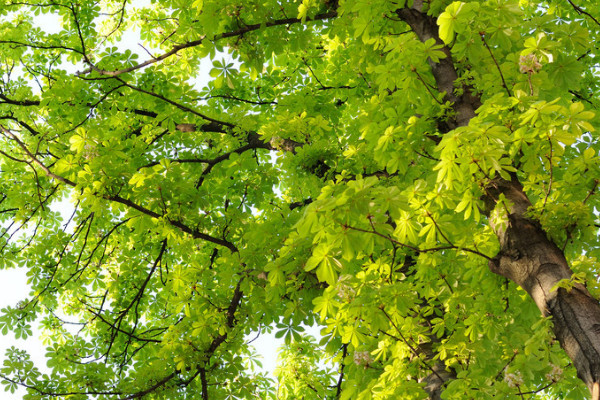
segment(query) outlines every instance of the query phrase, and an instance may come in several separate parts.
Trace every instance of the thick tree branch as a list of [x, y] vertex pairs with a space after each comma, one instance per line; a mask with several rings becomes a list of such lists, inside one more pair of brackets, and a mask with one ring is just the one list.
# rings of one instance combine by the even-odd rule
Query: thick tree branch
[[229, 152], [223, 154], [213, 159], [205, 160], [207, 165], [196, 184], [196, 188], [199, 188], [202, 184], [207, 176], [217, 164], [228, 159], [232, 154], [241, 154], [249, 150], [256, 149], [267, 149], [271, 150], [273, 149], [270, 145], [266, 143], [261, 141], [258, 134], [254, 134], [248, 138], [249, 143], [239, 148]]
[[[208, 166], [202, 173], [202, 179], [208, 174], [213, 167], [219, 163], [228, 159], [233, 154], [241, 154], [249, 150], [261, 149], [272, 150], [274, 148], [267, 143], [260, 140], [259, 135], [251, 131], [248, 138], [248, 143], [238, 148], [211, 159], [197, 158], [184, 158], [170, 159], [170, 162], [184, 164], [188, 163], [195, 164], [207, 164]], [[157, 161], [153, 161], [138, 168], [139, 169], [152, 167], [160, 163]]]
[[92, 390], [88, 391], [75, 391], [55, 392], [48, 390], [41, 389], [33, 385], [29, 384], [25, 381], [21, 379], [20, 380], [14, 379], [0, 373], [0, 378], [5, 381], [15, 384], [33, 391], [39, 395], [44, 396], [48, 396], [53, 398], [57, 397], [82, 396], [80, 395], [89, 396], [95, 396], [104, 395], [113, 396], [120, 395], [123, 393], [116, 391], [96, 391]]
[[245, 99], [232, 95], [226, 95], [214, 94], [200, 99], [198, 100], [207, 100], [215, 98], [220, 98], [228, 100], [236, 101], [254, 105], [275, 105], [278, 103], [275, 101], [257, 101]]
[[161, 100], [174, 106], [183, 111], [188, 112], [201, 118], [212, 123], [230, 128], [235, 127], [235, 124], [229, 122], [223, 121], [218, 120], [207, 116], [195, 110], [190, 107], [174, 101], [154, 92], [148, 91], [134, 85], [128, 83], [120, 78], [115, 78], [125, 86], [135, 91], [157, 98]]
[[36, 100], [17, 100], [11, 99], [4, 95], [5, 94], [0, 94], [0, 99], [2, 100], [0, 104], [7, 104], [21, 106], [37, 106], [41, 103], [40, 102]]
[[592, 392], [600, 379], [600, 306], [583, 285], [575, 282], [570, 290], [560, 287], [560, 283], [570, 281], [572, 272], [561, 249], [548, 239], [546, 234], [537, 222], [530, 219], [527, 215], [527, 211], [531, 204], [517, 180], [511, 182], [499, 179], [492, 182], [487, 189], [490, 198], [497, 202], [501, 193], [508, 202], [507, 218], [499, 223], [490, 222], [500, 242], [501, 251], [489, 264], [492, 271], [509, 279], [521, 286], [533, 299], [544, 316], [551, 316], [554, 326], [554, 333], [576, 368], [580, 377]]
[[124, 397], [119, 398], [119, 400], [130, 400], [139, 399], [149, 394], [166, 385], [170, 381], [178, 375], [178, 371], [175, 371], [155, 383], [144, 390]]
[[39, 44], [21, 42], [13, 40], [0, 40], [0, 44], [6, 44], [13, 45], [16, 47], [24, 47], [45, 50], [60, 50], [64, 51], [65, 50], [76, 53], [82, 55], [82, 52], [74, 48], [63, 45]]
[[[29, 158], [44, 171], [46, 175], [67, 185], [73, 187], [78, 186], [75, 182], [69, 179], [53, 173], [50, 169], [35, 156], [19, 138], [3, 126], [1, 126], [2, 131], [19, 145]], [[192, 236], [192, 237], [216, 244], [227, 248], [233, 252], [238, 252], [237, 247], [232, 243], [223, 239], [219, 239], [191, 228], [180, 221], [167, 218], [169, 224]], [[130, 200], [117, 195], [97, 195], [107, 200], [122, 204], [128, 207], [136, 210], [150, 217], [160, 219], [164, 217], [161, 214], [139, 205]]]
[[[197, 40], [174, 46], [171, 50], [158, 56], [124, 69], [111, 71], [100, 69], [90, 62], [90, 68], [84, 71], [79, 73], [79, 75], [87, 74], [93, 71], [101, 75], [113, 77], [141, 69], [153, 64], [164, 60], [176, 54], [185, 49], [196, 47], [202, 44], [207, 38], [204, 36]], [[287, 18], [255, 24], [246, 25], [234, 31], [217, 34], [210, 41], [216, 41], [229, 38], [240, 37], [247, 33], [270, 27], [289, 25], [302, 22], [302, 20], [297, 18]], [[316, 15], [312, 18], [306, 18], [306, 22], [330, 19], [338, 16], [336, 11], [329, 12]]]
[[[491, 270], [513, 281], [525, 289], [536, 303], [544, 316], [553, 316], [554, 330], [557, 338], [576, 368], [580, 377], [586, 384], [595, 400], [600, 400], [600, 305], [581, 284], [575, 284], [571, 290], [556, 287], [560, 282], [571, 278], [572, 272], [561, 250], [547, 238], [546, 232], [534, 221], [529, 218], [526, 213], [531, 204], [515, 174], [511, 182], [500, 178], [491, 181], [487, 188], [486, 201], [492, 210], [498, 202], [501, 194], [508, 200], [507, 219], [500, 225], [490, 218], [490, 224], [496, 233], [501, 246], [501, 251], [489, 264]], [[442, 50], [447, 56], [438, 63], [430, 62], [438, 90], [445, 92], [445, 99], [452, 102], [456, 116], [451, 128], [467, 125], [474, 116], [480, 101], [466, 88], [463, 95], [458, 96], [453, 93], [454, 84], [458, 78], [450, 51], [439, 38], [437, 25], [434, 19], [420, 11], [423, 4], [422, 0], [415, 0], [413, 8], [404, 8], [397, 11], [397, 15], [408, 24], [422, 42], [432, 38], [439, 44], [444, 46]]]
[[413, 8], [402, 8], [397, 10], [396, 13], [401, 19], [409, 25], [420, 41], [425, 42], [430, 39], [434, 39], [437, 44], [443, 46], [441, 49], [446, 56], [437, 62], [429, 59], [429, 63], [439, 91], [444, 93], [444, 101], [448, 101], [452, 103], [456, 115], [453, 120], [449, 121], [449, 128], [453, 129], [459, 126], [465, 126], [475, 115], [475, 111], [481, 104], [479, 99], [471, 94], [470, 88], [465, 87], [462, 95], [455, 95], [455, 83], [458, 79], [458, 75], [456, 71], [450, 50], [439, 37], [437, 24], [434, 18], [421, 11], [423, 5], [422, 0], [415, 0]]

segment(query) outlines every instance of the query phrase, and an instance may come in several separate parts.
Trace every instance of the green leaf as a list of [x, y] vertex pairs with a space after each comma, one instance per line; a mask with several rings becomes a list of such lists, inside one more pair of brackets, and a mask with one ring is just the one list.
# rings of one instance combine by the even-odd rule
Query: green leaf
[[446, 44], [450, 44], [454, 38], [456, 26], [456, 21], [459, 14], [465, 3], [456, 1], [448, 5], [445, 10], [438, 18], [437, 23], [439, 26], [439, 36]]

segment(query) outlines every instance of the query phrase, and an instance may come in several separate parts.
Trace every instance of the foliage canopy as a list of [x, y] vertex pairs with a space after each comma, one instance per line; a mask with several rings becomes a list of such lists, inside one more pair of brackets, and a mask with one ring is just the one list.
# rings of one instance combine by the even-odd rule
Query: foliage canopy
[[[360, 399], [567, 398], [600, 397], [600, 336], [598, 219], [600, 171], [598, 128], [600, 2], [505, 0], [470, 1], [310, 0], [154, 0], [150, 2], [41, 0], [36, 2], [1, 0], [0, 5], [0, 169], [1, 267], [26, 266], [31, 292], [19, 305], [2, 309], [0, 328], [27, 338], [37, 317], [47, 338], [48, 371], [37, 368], [24, 350], [10, 348], [0, 372], [7, 391], [26, 386], [26, 399]], [[284, 338], [277, 383], [253, 368], [257, 358], [248, 342], [250, 335], [269, 332]], [[61, 29], [45, 31], [38, 16], [58, 18]], [[320, 343], [303, 334], [304, 326], [321, 325]], [[124, 48], [133, 31], [139, 33], [139, 52]], [[69, 203], [71, 215], [63, 219], [57, 204]], [[199, 74], [209, 66], [210, 78], [206, 83]]]

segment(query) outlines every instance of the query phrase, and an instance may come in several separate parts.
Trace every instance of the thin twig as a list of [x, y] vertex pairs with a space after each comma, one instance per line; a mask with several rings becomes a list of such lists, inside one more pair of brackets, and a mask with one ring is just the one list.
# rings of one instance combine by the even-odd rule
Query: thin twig
[[580, 7], [578, 5], [574, 4], [572, 0], [567, 0], [572, 7], [577, 11], [577, 13], [586, 15], [587, 16], [591, 19], [598, 25], [600, 26], [600, 22], [593, 16], [591, 14], [584, 10]]
[[384, 314], [391, 324], [395, 329], [401, 339], [407, 346], [417, 359], [423, 363], [441, 382], [446, 382], [438, 373], [434, 368], [427, 363], [427, 361], [422, 359], [421, 355], [414, 346], [412, 346], [404, 336], [389, 314], [386, 312], [384, 307], [380, 307], [380, 309]]
[[424, 80], [421, 76], [416, 69], [417, 68], [412, 68], [412, 70], [417, 76], [417, 77], [423, 84], [431, 96], [438, 104], [443, 105], [443, 104], [435, 95], [432, 91], [430, 87]]
[[509, 97], [513, 97], [505, 81], [505, 79], [502, 72], [500, 67], [491, 49], [487, 43], [485, 39], [485, 34], [484, 32], [480, 32], [480, 37], [484, 45], [488, 51], [491, 57], [495, 64], [500, 76], [502, 81], [502, 85], [506, 91]]
[[[192, 228], [178, 220], [167, 219], [168, 223], [195, 238], [214, 243], [227, 248], [234, 253], [239, 251], [235, 245], [227, 240], [216, 238]], [[48, 176], [70, 186], [74, 187], [78, 185], [67, 178], [61, 176], [54, 173], [33, 154], [30, 151], [24, 143], [15, 135], [3, 126], [0, 126], [3, 132], [14, 140], [34, 163], [38, 165]], [[98, 195], [98, 197], [111, 201], [125, 205], [153, 218], [161, 219], [163, 216], [130, 200], [117, 195]]]
[[504, 366], [497, 374], [494, 379], [494, 380], [498, 380], [502, 374], [506, 369], [512, 362], [515, 358], [518, 353], [518, 351], [514, 351], [512, 356]]
[[360, 228], [347, 225], [343, 225], [344, 228], [350, 229], [361, 232], [374, 234], [383, 238], [402, 247], [407, 248], [416, 252], [417, 253], [424, 253], [440, 251], [445, 250], [456, 250], [463, 251], [478, 255], [490, 261], [492, 260], [492, 258], [476, 250], [471, 249], [453, 245], [441, 246], [430, 248], [423, 249], [400, 242], [395, 239], [385, 235], [375, 230], [368, 230]]

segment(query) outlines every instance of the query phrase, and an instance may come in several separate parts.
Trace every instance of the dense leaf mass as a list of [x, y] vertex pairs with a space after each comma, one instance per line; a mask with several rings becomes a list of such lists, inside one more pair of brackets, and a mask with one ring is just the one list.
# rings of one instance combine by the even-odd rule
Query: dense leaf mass
[[[600, 4], [597, 0], [426, 0], [153, 0], [149, 2], [121, 0], [0, 0], [0, 170], [1, 268], [26, 268], [31, 291], [18, 305], [1, 310], [0, 330], [29, 338], [38, 319], [47, 344], [47, 366], [34, 364], [25, 350], [9, 348], [0, 371], [6, 390], [27, 389], [23, 399], [459, 399], [523, 398], [600, 399], [599, 210], [600, 157], [598, 139]], [[270, 332], [284, 339], [275, 381], [258, 369], [251, 338]], [[304, 333], [306, 325], [320, 327], [322, 336], [315, 339]]]

